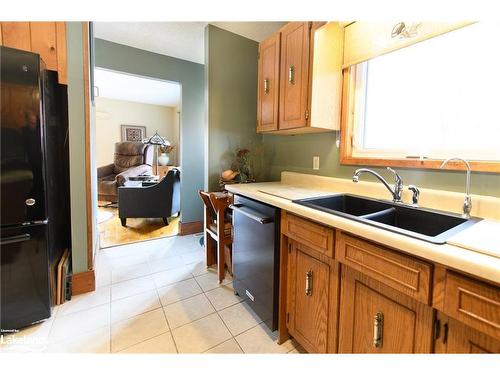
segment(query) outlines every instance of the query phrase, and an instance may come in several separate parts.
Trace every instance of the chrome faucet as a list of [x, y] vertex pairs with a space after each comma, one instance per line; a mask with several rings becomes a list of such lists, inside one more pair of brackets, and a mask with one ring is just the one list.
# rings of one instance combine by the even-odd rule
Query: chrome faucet
[[420, 193], [419, 189], [414, 185], [409, 185], [408, 188], [413, 194], [412, 197], [412, 206], [413, 206], [417, 207]]
[[462, 217], [469, 219], [472, 206], [472, 203], [470, 195], [470, 171], [471, 173], [470, 165], [468, 161], [464, 159], [456, 157], [452, 157], [454, 158], [449, 158], [444, 161], [443, 162], [440, 167], [441, 170], [449, 161], [457, 160], [455, 161], [460, 161], [464, 163], [466, 167], [466, 188], [464, 201], [463, 206], [463, 212]]
[[401, 196], [403, 188], [403, 182], [400, 176], [391, 168], [387, 166], [387, 170], [391, 171], [395, 175], [395, 179], [394, 188], [391, 188], [387, 182], [381, 175], [374, 171], [370, 169], [364, 168], [357, 169], [354, 173], [352, 179], [355, 183], [359, 181], [359, 176], [363, 173], [369, 173], [373, 175], [380, 180], [389, 191], [393, 197], [393, 202], [402, 202]]

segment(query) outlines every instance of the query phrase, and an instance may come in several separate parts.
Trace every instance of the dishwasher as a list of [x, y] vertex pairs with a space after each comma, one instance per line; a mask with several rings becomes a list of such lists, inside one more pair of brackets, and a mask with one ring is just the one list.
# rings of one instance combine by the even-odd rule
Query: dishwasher
[[232, 219], [234, 232], [232, 249], [233, 271], [233, 286], [236, 294], [245, 299], [248, 304], [252, 309], [273, 332], [278, 328], [279, 254], [280, 213], [279, 209], [245, 197], [234, 195], [234, 203], [231, 207], [233, 211]]

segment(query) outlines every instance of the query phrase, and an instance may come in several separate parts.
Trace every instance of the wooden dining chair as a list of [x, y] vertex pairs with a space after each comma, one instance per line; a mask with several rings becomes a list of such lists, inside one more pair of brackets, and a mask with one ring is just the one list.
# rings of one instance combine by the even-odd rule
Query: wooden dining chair
[[207, 192], [199, 190], [198, 192], [205, 206], [204, 221], [204, 239], [206, 254], [206, 263], [207, 267], [217, 264], [217, 270], [219, 283], [223, 282], [225, 275], [225, 268], [227, 265], [228, 271], [232, 276], [232, 225], [229, 207], [233, 201], [233, 197], [226, 193], [216, 192]]

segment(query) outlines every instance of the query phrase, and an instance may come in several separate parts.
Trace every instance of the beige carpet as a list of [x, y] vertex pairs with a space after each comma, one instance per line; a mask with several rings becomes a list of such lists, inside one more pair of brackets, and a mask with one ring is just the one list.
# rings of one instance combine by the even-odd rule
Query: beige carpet
[[179, 227], [179, 217], [169, 218], [169, 225], [166, 227], [161, 218], [155, 219], [131, 218], [127, 219], [127, 227], [123, 227], [118, 216], [118, 208], [111, 208], [99, 207], [98, 209], [99, 225], [98, 223], [100, 247], [103, 248], [136, 242], [144, 241], [152, 239], [177, 235]]

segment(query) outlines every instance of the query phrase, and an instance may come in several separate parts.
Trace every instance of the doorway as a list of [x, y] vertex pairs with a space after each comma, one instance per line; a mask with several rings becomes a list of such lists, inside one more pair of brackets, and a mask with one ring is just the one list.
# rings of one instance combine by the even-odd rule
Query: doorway
[[[181, 83], [157, 79], [96, 67], [94, 72], [95, 116], [95, 152], [97, 171], [99, 248], [103, 248], [177, 235], [180, 215], [178, 211], [180, 195], [175, 193], [166, 179], [173, 179], [172, 185], [176, 183], [176, 178], [180, 178], [180, 163]], [[171, 200], [171, 209], [160, 212], [158, 207], [163, 204], [165, 200]], [[158, 199], [160, 189], [164, 190], [160, 203]]]

